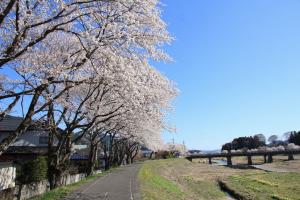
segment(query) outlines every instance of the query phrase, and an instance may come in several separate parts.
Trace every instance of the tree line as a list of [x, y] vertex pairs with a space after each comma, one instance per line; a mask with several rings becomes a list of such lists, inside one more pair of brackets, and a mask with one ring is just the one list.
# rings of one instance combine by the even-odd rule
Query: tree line
[[257, 134], [253, 136], [245, 137], [239, 137], [232, 140], [232, 142], [226, 143], [223, 145], [221, 150], [231, 151], [232, 150], [241, 150], [245, 149], [246, 150], [257, 149], [260, 147], [268, 146], [272, 147], [281, 146], [286, 146], [290, 143], [292, 143], [295, 145], [300, 145], [300, 131], [296, 132], [297, 131], [293, 131], [291, 132], [287, 132], [282, 136], [286, 138], [283, 140], [279, 140], [277, 135], [271, 135], [268, 139], [268, 145], [267, 142], [266, 137], [262, 134]]
[[[130, 163], [142, 145], [154, 150], [158, 149], [162, 146], [161, 129], [173, 130], [172, 126], [165, 122], [165, 117], [172, 108], [171, 101], [179, 94], [175, 84], [153, 67], [150, 61], [169, 61], [170, 57], [162, 49], [163, 45], [168, 44], [172, 41], [165, 23], [161, 18], [161, 11], [158, 0], [91, 0], [87, 1], [77, 0], [59, 0], [55, 1], [41, 0], [24, 1], [16, 0], [2, 0], [0, 6], [0, 120], [13, 111], [20, 110], [23, 120], [16, 130], [0, 142], [0, 155], [5, 152], [11, 143], [20, 136], [31, 126], [42, 126], [49, 132], [48, 147], [48, 177], [52, 188], [59, 186], [63, 175], [69, 171], [67, 167], [72, 153], [72, 147], [81, 140], [88, 141], [90, 149], [89, 158], [89, 174], [93, 174], [97, 150], [101, 147], [105, 152], [106, 168], [120, 164], [124, 159]], [[110, 141], [110, 145], [105, 143], [107, 136]]]

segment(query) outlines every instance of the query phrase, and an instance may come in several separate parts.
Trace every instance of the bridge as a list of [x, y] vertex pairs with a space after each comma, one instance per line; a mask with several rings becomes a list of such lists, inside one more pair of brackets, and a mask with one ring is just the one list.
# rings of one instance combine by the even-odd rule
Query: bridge
[[231, 166], [232, 164], [232, 157], [239, 157], [244, 156], [248, 158], [248, 165], [252, 165], [252, 157], [255, 156], [263, 156], [264, 160], [264, 163], [272, 163], [273, 161], [273, 156], [280, 155], [286, 155], [288, 156], [288, 160], [294, 160], [294, 156], [292, 155], [299, 154], [300, 154], [300, 150], [286, 150], [282, 151], [268, 151], [262, 152], [264, 151], [252, 152], [232, 152], [224, 153], [204, 154], [198, 154], [186, 156], [186, 159], [192, 162], [193, 159], [203, 158], [207, 158], [209, 160], [209, 164], [212, 164], [212, 158], [226, 158], [227, 160], [227, 165]]

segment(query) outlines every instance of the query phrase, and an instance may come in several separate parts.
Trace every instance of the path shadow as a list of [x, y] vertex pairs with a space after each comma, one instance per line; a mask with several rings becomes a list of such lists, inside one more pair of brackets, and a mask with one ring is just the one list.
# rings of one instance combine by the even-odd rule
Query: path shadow
[[234, 165], [226, 165], [224, 166], [230, 168], [235, 169], [256, 169], [254, 166], [245, 164], [238, 164]]

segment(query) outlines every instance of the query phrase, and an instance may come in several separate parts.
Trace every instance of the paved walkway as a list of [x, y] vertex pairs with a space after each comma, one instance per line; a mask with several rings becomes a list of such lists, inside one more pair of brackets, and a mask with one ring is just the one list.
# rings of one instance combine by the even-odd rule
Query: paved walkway
[[82, 186], [71, 194], [64, 198], [63, 200], [141, 200], [138, 190], [138, 184], [137, 175], [141, 164], [134, 164], [128, 166], [122, 167], [102, 177], [100, 177], [95, 181], [86, 185]]

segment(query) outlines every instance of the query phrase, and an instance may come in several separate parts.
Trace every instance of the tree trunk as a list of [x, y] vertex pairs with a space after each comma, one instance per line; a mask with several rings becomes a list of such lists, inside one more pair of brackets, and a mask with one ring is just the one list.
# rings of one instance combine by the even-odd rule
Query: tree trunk
[[[70, 154], [67, 152], [70, 152], [69, 148], [71, 148], [60, 144], [60, 147], [56, 146], [54, 146], [48, 150], [48, 178], [50, 185], [50, 189], [53, 189], [63, 185], [63, 178], [68, 172], [67, 168], [69, 163], [70, 158]], [[60, 149], [64, 148], [63, 149], [63, 150]]]
[[149, 159], [154, 159], [152, 157], [154, 152], [153, 150], [150, 155]]
[[232, 163], [231, 156], [227, 156], [227, 164], [228, 166], [232, 166]]
[[139, 151], [139, 147], [137, 146], [134, 150], [133, 154], [131, 156], [131, 163], [135, 162], [134, 161], [134, 158], [138, 155]]
[[248, 157], [248, 165], [252, 165], [252, 157], [250, 155], [246, 157]]
[[59, 185], [60, 187], [60, 177], [61, 173], [59, 169], [58, 170], [57, 161], [56, 155], [52, 155], [49, 157], [48, 155], [48, 180], [50, 184], [50, 188], [51, 190], [57, 188]]
[[273, 159], [272, 154], [269, 154], [268, 157], [268, 163], [272, 163], [273, 161]]
[[288, 155], [288, 160], [294, 160], [293, 154], [291, 153], [289, 154]]
[[130, 157], [127, 153], [126, 158], [126, 163], [127, 165], [131, 164], [130, 160], [131, 162]]
[[109, 170], [110, 168], [110, 160], [109, 155], [108, 155], [106, 150], [104, 151], [104, 155], [105, 167], [104, 165], [105, 170]]
[[88, 176], [93, 174], [95, 166], [96, 151], [97, 149], [95, 144], [91, 143], [90, 152], [89, 156], [88, 167], [87, 174]]
[[48, 154], [48, 180], [50, 184], [50, 188], [51, 190], [63, 185], [62, 181], [63, 175], [65, 171], [65, 169], [62, 164], [61, 166], [59, 155], [55, 151], [51, 150]]

